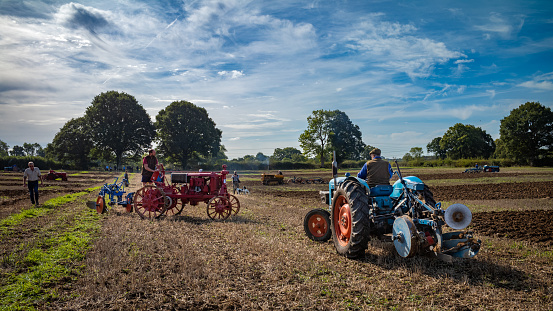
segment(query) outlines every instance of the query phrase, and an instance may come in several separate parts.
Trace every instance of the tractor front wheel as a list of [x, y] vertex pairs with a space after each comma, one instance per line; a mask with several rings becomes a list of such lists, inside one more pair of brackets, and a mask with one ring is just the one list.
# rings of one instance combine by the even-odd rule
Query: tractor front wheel
[[364, 256], [365, 251], [368, 246], [370, 227], [370, 222], [369, 217], [365, 213], [368, 209], [368, 198], [366, 193], [360, 184], [356, 182], [346, 181], [335, 191], [332, 202], [332, 223], [331, 227], [333, 242], [338, 253], [349, 258], [355, 258]]
[[311, 240], [325, 242], [329, 240], [331, 236], [330, 223], [330, 213], [327, 211], [319, 208], [310, 210], [305, 216], [304, 219], [304, 230], [306, 234]]
[[228, 202], [231, 209], [231, 215], [237, 215], [240, 209], [240, 203], [237, 197], [233, 195], [229, 195]]
[[226, 198], [218, 196], [219, 197], [214, 197], [210, 199], [207, 205], [207, 213], [209, 217], [213, 220], [221, 221], [227, 219], [230, 215], [232, 211]]

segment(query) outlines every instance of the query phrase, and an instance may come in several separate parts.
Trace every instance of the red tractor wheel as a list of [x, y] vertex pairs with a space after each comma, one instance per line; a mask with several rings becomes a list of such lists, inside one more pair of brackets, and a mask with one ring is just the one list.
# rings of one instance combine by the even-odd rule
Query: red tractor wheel
[[368, 209], [368, 199], [363, 187], [360, 183], [347, 180], [336, 189], [332, 200], [331, 211], [332, 223], [331, 227], [334, 244], [338, 253], [349, 258], [363, 257], [370, 238], [370, 220], [366, 212]]
[[98, 196], [97, 200], [96, 201], [96, 207], [97, 213], [101, 214], [106, 212], [106, 207], [105, 200], [103, 196]]
[[240, 203], [237, 197], [233, 195], [230, 195], [228, 199], [229, 204], [231, 209], [231, 214], [233, 215], [237, 215], [240, 209]]
[[214, 197], [208, 202], [207, 207], [207, 213], [209, 217], [213, 220], [217, 220], [218, 221], [227, 219], [230, 215], [232, 211], [230, 207], [227, 199], [223, 197]]
[[310, 210], [304, 218], [304, 230], [306, 234], [311, 240], [316, 241], [320, 241], [324, 242], [329, 240], [331, 236], [330, 221], [330, 213], [327, 211], [319, 208]]
[[154, 187], [150, 185], [148, 185], [138, 190], [135, 194], [134, 201], [134, 209], [139, 216], [144, 219], [145, 218], [151, 219], [160, 217], [163, 212], [165, 203], [164, 194]]
[[[170, 204], [165, 212], [165, 215], [170, 216], [174, 216], [180, 214], [183, 208], [182, 199], [179, 207], [178, 200], [180, 199], [176, 198], [173, 199], [169, 197], [167, 198], [170, 199]], [[172, 189], [172, 194], [174, 195], [178, 195], [179, 191], [174, 187]]]

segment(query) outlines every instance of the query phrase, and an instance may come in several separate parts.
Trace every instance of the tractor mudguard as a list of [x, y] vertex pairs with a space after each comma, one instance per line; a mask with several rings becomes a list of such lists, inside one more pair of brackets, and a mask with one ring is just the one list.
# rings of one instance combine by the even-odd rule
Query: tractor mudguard
[[[424, 190], [424, 184], [418, 177], [414, 176], [408, 176], [403, 178], [407, 186], [407, 188], [414, 190], [420, 191]], [[393, 189], [394, 189], [390, 197], [394, 199], [398, 199], [401, 195], [403, 192], [403, 187], [404, 187], [400, 180], [397, 180], [393, 185]]]

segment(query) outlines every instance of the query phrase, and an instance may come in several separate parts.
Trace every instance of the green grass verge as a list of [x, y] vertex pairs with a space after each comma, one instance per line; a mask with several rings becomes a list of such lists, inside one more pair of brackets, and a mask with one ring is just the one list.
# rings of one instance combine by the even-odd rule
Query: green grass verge
[[76, 193], [54, 198], [47, 201], [38, 208], [34, 208], [26, 209], [17, 214], [11, 215], [4, 219], [0, 221], [0, 235], [6, 234], [10, 229], [19, 224], [26, 219], [31, 218], [38, 217], [46, 214], [52, 211], [51, 209], [76, 200], [81, 197], [90, 193], [91, 192], [99, 190], [102, 187], [95, 187], [93, 188], [89, 188], [81, 192]]
[[74, 262], [83, 260], [86, 253], [90, 246], [95, 234], [100, 229], [100, 215], [90, 209], [84, 209], [76, 216], [74, 225], [55, 236], [44, 240], [28, 252], [24, 260], [17, 263], [22, 273], [13, 273], [7, 276], [5, 284], [0, 290], [0, 310], [35, 310], [35, 305], [42, 305], [49, 300], [60, 296], [51, 285], [62, 279], [74, 279], [80, 272], [80, 268]]

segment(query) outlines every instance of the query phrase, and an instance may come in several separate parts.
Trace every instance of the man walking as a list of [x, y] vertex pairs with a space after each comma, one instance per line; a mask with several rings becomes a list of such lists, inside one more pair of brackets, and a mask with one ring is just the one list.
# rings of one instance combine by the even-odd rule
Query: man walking
[[42, 177], [40, 171], [38, 167], [34, 167], [34, 163], [29, 161], [28, 168], [24, 172], [23, 181], [23, 185], [25, 188], [26, 182], [28, 187], [32, 204], [38, 207], [39, 205], [38, 181], [40, 180], [42, 186], [43, 182]]

